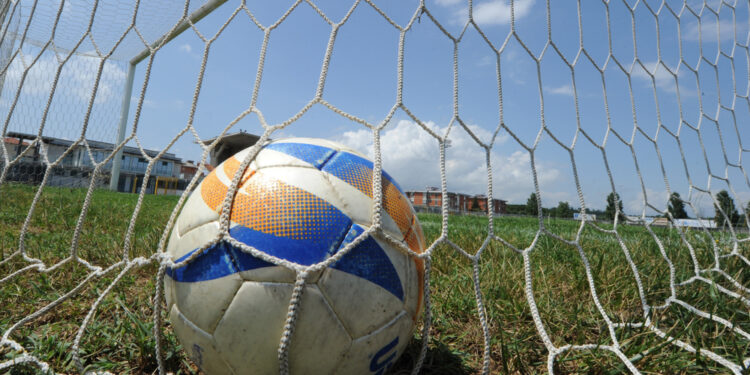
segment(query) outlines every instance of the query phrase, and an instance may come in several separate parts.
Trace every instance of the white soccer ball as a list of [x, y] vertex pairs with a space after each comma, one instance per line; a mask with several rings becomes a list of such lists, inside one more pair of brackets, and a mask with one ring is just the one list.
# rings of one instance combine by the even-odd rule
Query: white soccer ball
[[[295, 138], [275, 141], [264, 146], [244, 174], [231, 208], [230, 234], [234, 239], [273, 256], [303, 265], [316, 264], [335, 254], [371, 225], [373, 163], [361, 154], [340, 144], [318, 139]], [[330, 267], [309, 277], [302, 297], [288, 354], [291, 374], [384, 374], [395, 362], [409, 341], [421, 307], [424, 272], [422, 262], [402, 252], [376, 236], [367, 238]], [[218, 242], [183, 267], [166, 270], [165, 293], [172, 328], [191, 359], [207, 374], [275, 374], [279, 372], [278, 350], [295, 281], [295, 272], [261, 260], [225, 242]], [[183, 260], [217, 237], [221, 205], [233, 177], [249, 151], [244, 150], [226, 160], [205, 178], [188, 199], [172, 231], [167, 250], [174, 263]], [[409, 201], [393, 179], [384, 172], [382, 180], [383, 203], [382, 229], [416, 252], [422, 252], [425, 245], [421, 227]]]

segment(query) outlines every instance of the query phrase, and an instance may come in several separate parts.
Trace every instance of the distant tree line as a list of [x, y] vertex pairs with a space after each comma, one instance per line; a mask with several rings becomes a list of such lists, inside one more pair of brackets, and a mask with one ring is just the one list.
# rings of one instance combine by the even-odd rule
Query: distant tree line
[[[750, 216], [750, 201], [746, 206], [743, 213], [738, 212], [734, 200], [726, 190], [722, 190], [716, 194], [714, 203], [715, 213], [713, 219], [719, 228], [725, 228], [730, 225], [735, 226], [744, 226], [748, 223], [744, 220], [746, 214]], [[586, 209], [586, 212], [602, 219], [613, 221], [619, 210], [619, 222], [625, 221], [623, 203], [618, 194], [613, 192], [607, 196], [605, 210]], [[507, 214], [537, 216], [539, 213], [539, 200], [536, 193], [531, 193], [528, 198], [526, 204], [506, 204], [506, 210]], [[678, 192], [672, 192], [667, 203], [667, 214], [662, 216], [673, 219], [685, 219], [690, 217], [685, 208], [685, 203]], [[560, 201], [556, 207], [547, 208], [542, 206], [541, 211], [543, 217], [571, 218], [581, 209], [571, 206], [567, 201]]]
[[688, 214], [685, 210], [684, 203], [681, 198], [679, 193], [673, 192], [670, 196], [668, 204], [668, 211], [672, 218], [677, 219], [683, 219], [688, 218]]
[[[587, 208], [586, 213], [590, 215], [595, 215], [600, 219], [613, 220], [617, 211], [615, 207], [619, 207], [620, 217], [620, 221], [625, 221], [622, 201], [616, 193], [610, 193], [606, 201], [607, 205], [605, 210], [600, 210]], [[508, 214], [519, 215], [538, 216], [539, 212], [539, 202], [536, 193], [531, 193], [527, 200], [526, 204], [506, 204], [506, 211]], [[573, 218], [575, 213], [579, 213], [581, 208], [572, 206], [566, 201], [560, 201], [556, 207], [541, 207], [542, 217]]]
[[[718, 227], [725, 227], [730, 224], [734, 226], [745, 226], [744, 215], [739, 213], [732, 198], [725, 189], [716, 194], [714, 220]], [[619, 222], [625, 221], [623, 203], [618, 194], [613, 192], [607, 196], [605, 210], [586, 209], [586, 212], [602, 219], [613, 221], [619, 210]], [[537, 216], [539, 213], [539, 200], [536, 193], [531, 193], [525, 204], [506, 204], [506, 210], [507, 214]], [[685, 219], [690, 217], [685, 208], [685, 203], [678, 192], [672, 192], [667, 203], [668, 214], [662, 216], [674, 219]], [[542, 217], [572, 218], [580, 209], [572, 206], [566, 201], [560, 201], [556, 207], [541, 207]], [[748, 202], [745, 212], [750, 214], [750, 202]]]
[[[746, 226], [746, 222], [744, 218], [746, 214], [750, 213], [750, 201], [746, 206], [743, 213], [738, 212], [737, 208], [733, 199], [726, 190], [721, 190], [715, 195], [714, 208], [714, 221], [719, 228], [725, 228], [730, 225], [735, 226]], [[671, 194], [668, 206], [668, 210], [674, 219], [688, 218], [684, 205], [679, 193], [675, 192]]]
[[[531, 193], [525, 204], [506, 204], [506, 210], [507, 214], [520, 215], [537, 216], [539, 211], [539, 205], [536, 193]], [[556, 207], [546, 208], [548, 207], [542, 207], [542, 215], [545, 217], [568, 218], [573, 218], [574, 214], [580, 212], [580, 208], [571, 206], [569, 202], [565, 201], [560, 201]], [[587, 214], [604, 215], [604, 211], [587, 209]]]
[[746, 206], [743, 214], [740, 214], [737, 209], [733, 199], [726, 190], [722, 190], [716, 194], [714, 205], [715, 213], [714, 220], [718, 228], [725, 228], [730, 225], [735, 226], [746, 226], [747, 223], [744, 219], [746, 214], [750, 214], [750, 201]]

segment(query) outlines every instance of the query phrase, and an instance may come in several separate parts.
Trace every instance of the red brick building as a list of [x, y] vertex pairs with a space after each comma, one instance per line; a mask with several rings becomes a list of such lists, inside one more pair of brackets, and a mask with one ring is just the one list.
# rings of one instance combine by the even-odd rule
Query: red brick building
[[[448, 208], [450, 212], [458, 213], [474, 211], [480, 211], [487, 212], [488, 202], [488, 198], [483, 195], [470, 195], [461, 193], [447, 192]], [[443, 197], [442, 192], [435, 188], [428, 188], [424, 191], [407, 191], [406, 194], [415, 208], [438, 212], [442, 209]], [[502, 214], [506, 213], [506, 200], [493, 199], [493, 212], [496, 214]]]
[[199, 168], [193, 160], [188, 160], [180, 166], [180, 178], [184, 180], [191, 180], [198, 172]]

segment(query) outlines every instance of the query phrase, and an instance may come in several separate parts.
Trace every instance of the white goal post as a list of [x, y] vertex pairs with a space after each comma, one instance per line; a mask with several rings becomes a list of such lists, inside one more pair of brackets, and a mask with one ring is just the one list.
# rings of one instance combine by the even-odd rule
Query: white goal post
[[[167, 241], [185, 202], [212, 167], [209, 157], [224, 138], [250, 133], [256, 143], [236, 171], [221, 206], [228, 208], [249, 165], [267, 140], [294, 136], [328, 138], [369, 154], [374, 161], [371, 178], [373, 235], [383, 236], [383, 170], [395, 177], [421, 216], [430, 243], [419, 255], [402, 243], [398, 249], [425, 264], [424, 310], [400, 371], [429, 371], [429, 358], [458, 357], [455, 369], [486, 373], [546, 371], [551, 374], [612, 367], [632, 373], [668, 371], [747, 373], [750, 366], [750, 246], [750, 178], [744, 166], [750, 147], [750, 2], [737, 0], [416, 0], [412, 1], [338, 0], [247, 1], [7, 0], [0, 3], [0, 304], [9, 308], [0, 312], [0, 372], [196, 371], [186, 350], [170, 352], [177, 345], [165, 318], [163, 281], [168, 269], [179, 267], [166, 253]], [[278, 346], [279, 373], [289, 373], [289, 348], [307, 277], [330, 263], [305, 267], [269, 257], [269, 262], [288, 268], [298, 277]], [[234, 240], [229, 233], [229, 209], [221, 211], [221, 234], [204, 244]], [[136, 343], [119, 342], [108, 326], [127, 325]], [[111, 346], [137, 347], [141, 362], [109, 350]], [[148, 293], [123, 294], [124, 286], [148, 289]], [[160, 192], [174, 192], [178, 197], [151, 197]], [[240, 247], [243, 252], [258, 255], [258, 249]]]
[[[193, 24], [198, 22], [212, 11], [226, 2], [226, 0], [214, 0], [206, 3], [192, 13], [184, 20], [175, 25], [176, 26], [157, 39], [153, 44], [131, 59], [129, 63], [122, 100], [120, 119], [117, 132], [117, 136], [115, 144], [120, 145], [125, 141], [125, 135], [130, 108], [130, 103], [136, 66], [150, 55], [153, 49], [157, 49], [161, 46], [169, 42], [187, 29]], [[113, 160], [112, 171], [109, 186], [110, 190], [117, 191], [119, 181], [122, 155], [122, 148], [116, 154]]]

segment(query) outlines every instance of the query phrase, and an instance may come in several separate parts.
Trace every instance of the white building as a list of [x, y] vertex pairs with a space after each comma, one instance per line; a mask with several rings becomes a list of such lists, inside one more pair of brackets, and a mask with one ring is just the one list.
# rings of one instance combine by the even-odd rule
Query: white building
[[[76, 144], [72, 141], [53, 137], [41, 137], [41, 141], [28, 150], [36, 135], [13, 132], [8, 132], [3, 141], [11, 161], [28, 149], [26, 153], [9, 171], [8, 180], [32, 183], [40, 183], [46, 168], [43, 155], [51, 162], [63, 157], [48, 179], [48, 186], [63, 186], [88, 187], [95, 163], [100, 163], [112, 154], [114, 144], [90, 140]], [[137, 147], [124, 146], [118, 191], [125, 192], [139, 192], [149, 161]], [[158, 181], [170, 181], [176, 185], [180, 176], [182, 161], [172, 153], [164, 153], [151, 169], [151, 177], [146, 187], [148, 193], [153, 193]], [[108, 186], [112, 163], [112, 159], [104, 165], [97, 178], [96, 185], [102, 187]], [[149, 157], [155, 157], [160, 151], [144, 150]]]

